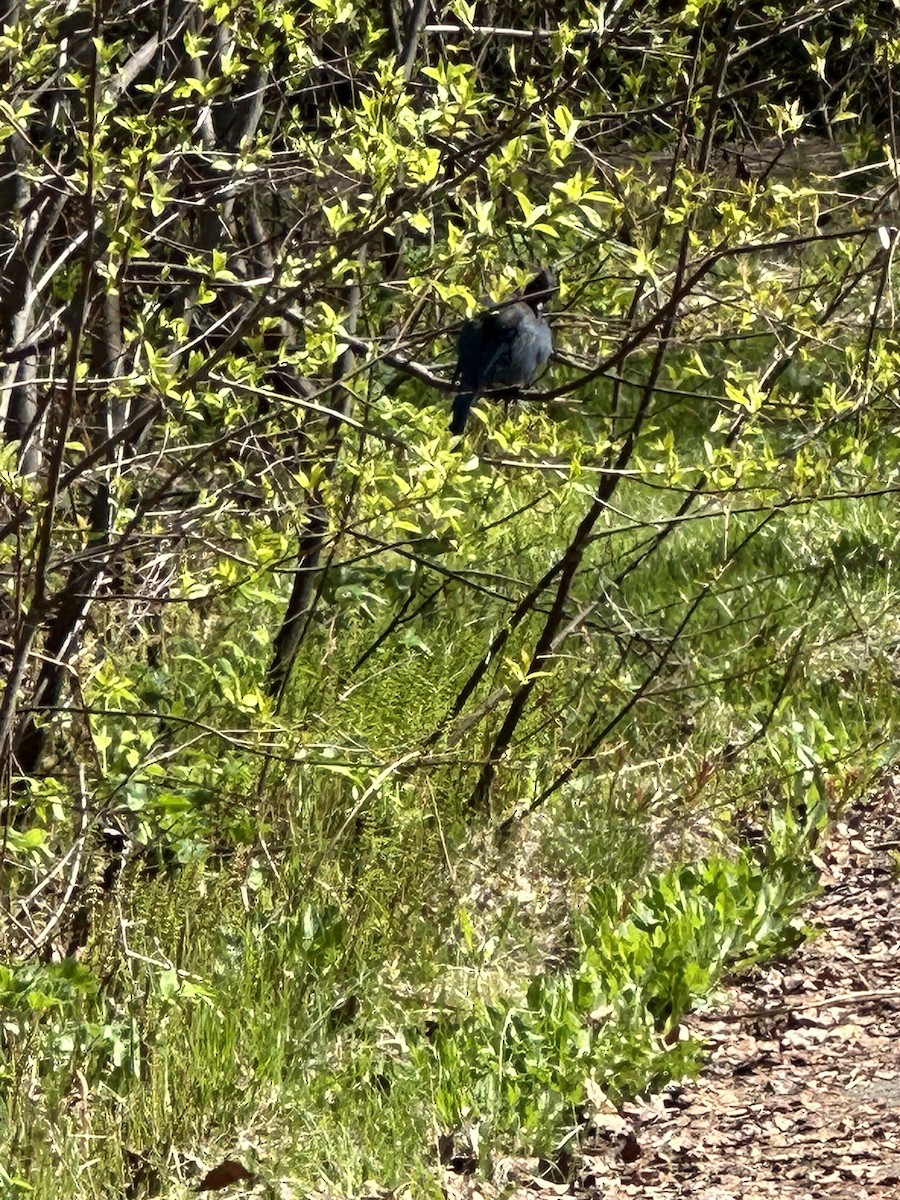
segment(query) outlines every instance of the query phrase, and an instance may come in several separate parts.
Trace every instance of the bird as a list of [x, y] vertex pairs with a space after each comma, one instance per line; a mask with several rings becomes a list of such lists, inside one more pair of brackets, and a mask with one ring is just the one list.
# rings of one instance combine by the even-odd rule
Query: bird
[[544, 267], [526, 287], [521, 298], [481, 313], [462, 326], [457, 345], [457, 364], [452, 381], [463, 389], [455, 396], [449, 430], [457, 436], [464, 432], [471, 407], [484, 392], [498, 388], [512, 388], [530, 385], [546, 364], [552, 351], [551, 331], [542, 314], [544, 304], [557, 288], [557, 278], [552, 270]]

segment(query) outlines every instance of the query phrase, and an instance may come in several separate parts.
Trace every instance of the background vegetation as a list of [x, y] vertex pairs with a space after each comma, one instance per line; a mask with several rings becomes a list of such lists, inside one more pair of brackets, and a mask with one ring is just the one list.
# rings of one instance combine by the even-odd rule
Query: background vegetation
[[[681, 1018], [731, 971], [795, 943], [820, 829], [896, 753], [898, 344], [894, 311], [896, 6], [886, 1], [573, 3], [301, 0], [4, 0], [0, 5], [0, 346], [2, 883], [0, 1178], [10, 1196], [177, 1195], [222, 1157], [239, 1158], [271, 1194], [358, 1193], [371, 1184], [437, 1195], [442, 1168], [490, 1170], [495, 1151], [532, 1150], [564, 1164], [597, 1111], [692, 1070], [702, 1050], [684, 1037]], [[517, 404], [481, 402], [464, 440], [447, 435], [455, 331], [483, 300], [509, 297], [540, 261], [558, 266], [552, 370]]]

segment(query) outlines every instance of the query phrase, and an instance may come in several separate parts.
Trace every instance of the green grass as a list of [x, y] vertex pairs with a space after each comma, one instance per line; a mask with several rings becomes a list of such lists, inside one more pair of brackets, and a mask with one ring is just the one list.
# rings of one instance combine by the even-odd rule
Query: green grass
[[477, 1124], [486, 1164], [491, 1149], [530, 1148], [543, 1153], [590, 1122], [589, 1080], [616, 1101], [656, 1087], [696, 1066], [699, 1048], [674, 1036], [686, 1011], [714, 989], [725, 969], [786, 949], [799, 937], [793, 917], [813, 886], [803, 853], [819, 818], [770, 838], [765, 855], [711, 859], [650, 874], [629, 886], [592, 882], [572, 907], [547, 904], [545, 891], [561, 884], [533, 870], [529, 886], [482, 903], [477, 918], [460, 906], [453, 926], [442, 930], [409, 912], [397, 914], [408, 938], [404, 946], [376, 935], [382, 958], [336, 906], [291, 906], [290, 896], [260, 895], [248, 913], [238, 902], [234, 888], [198, 869], [132, 889], [139, 902], [121, 915], [129, 946], [124, 958], [112, 927], [92, 948], [95, 965], [115, 964], [99, 992], [87, 969], [39, 967], [5, 977], [6, 1028], [18, 1027], [21, 1052], [8, 1064], [6, 1137], [15, 1147], [21, 1194], [50, 1195], [64, 1178], [70, 1195], [101, 1196], [124, 1184], [138, 1161], [169, 1190], [184, 1172], [180, 1157], [200, 1156], [208, 1166], [242, 1148], [245, 1162], [264, 1177], [357, 1194], [368, 1178], [437, 1195], [436, 1138], [441, 1131], [466, 1141]]
[[[338, 569], [335, 608], [325, 608], [300, 661], [285, 711], [277, 717], [257, 698], [274, 611], [255, 592], [176, 625], [161, 667], [138, 663], [129, 645], [96, 672], [91, 698], [116, 710], [97, 743], [105, 769], [93, 803], [131, 832], [131, 856], [116, 887], [86, 884], [92, 934], [76, 965], [29, 961], [9, 967], [0, 983], [5, 1038], [0, 1149], [9, 1195], [86, 1200], [118, 1193], [186, 1195], [196, 1169], [234, 1156], [274, 1185], [358, 1195], [368, 1182], [438, 1196], [440, 1135], [478, 1146], [483, 1170], [494, 1150], [547, 1152], [588, 1128], [597, 1088], [617, 1103], [697, 1068], [701, 1050], [678, 1034], [685, 1012], [713, 996], [725, 974], [796, 943], [800, 908], [815, 886], [806, 861], [830, 809], [838, 811], [895, 752], [898, 530], [891, 496], [785, 506], [736, 557], [731, 551], [761, 520], [728, 501], [680, 527], [597, 606], [540, 683], [495, 784], [494, 816], [532, 811], [499, 844], [466, 807], [493, 722], [475, 723], [451, 746], [438, 739], [428, 768], [389, 770], [442, 724], [458, 690], [508, 617], [517, 581], [537, 578], [562, 552], [587, 500], [573, 488], [509, 521], [540, 483], [528, 473], [504, 490], [488, 531], [476, 503], [469, 516], [479, 536], [450, 538], [438, 561], [491, 586], [477, 595], [455, 579], [411, 622], [356, 666], [414, 588], [423, 598], [442, 581], [436, 570], [394, 556]], [[8, 845], [11, 894], [57, 859], [67, 839], [65, 782], [44, 781], [33, 788], [34, 836], [19, 829]], [[587, 607], [633, 557], [649, 529], [624, 528], [593, 543], [570, 608]], [[532, 614], [491, 665], [468, 710], [516, 683], [543, 616]], [[661, 520], [679, 501], [629, 482], [616, 502], [636, 520]], [[539, 805], [536, 800], [600, 726], [622, 709], [624, 715], [567, 784]], [[662, 653], [699, 590], [705, 594], [679, 641]], [[260, 787], [263, 742], [276, 748]], [[653, 675], [638, 705], [623, 711], [634, 691]], [[759, 486], [740, 500], [773, 503]], [[110, 857], [98, 839], [90, 844], [100, 866]], [[227, 733], [197, 731], [190, 718]]]
[[[441, 1195], [441, 1156], [450, 1144], [488, 1174], [493, 1155], [577, 1147], [598, 1102], [620, 1103], [698, 1068], [703, 1050], [683, 1035], [686, 1012], [714, 1002], [729, 975], [794, 947], [816, 882], [812, 854], [827, 824], [897, 756], [900, 523], [892, 253], [873, 237], [892, 183], [883, 144], [869, 87], [883, 52], [876, 23], [855, 14], [849, 41], [809, 19], [771, 43], [778, 17], [760, 19], [757, 45], [728, 56], [727, 5], [694, 5], [670, 18], [627, 4], [603, 33], [601, 62], [576, 5], [552, 39], [507, 48], [412, 37], [430, 64], [388, 65], [397, 48], [365, 8], [203, 4], [132, 80], [126, 5], [98, 29], [61, 84], [41, 76], [60, 56], [26, 12], [76, 6], [30, 5], [4, 50], [18, 92], [11, 164], [38, 201], [61, 146], [66, 188], [2, 234], [8, 262], [37, 281], [19, 322], [3, 319], [12, 437], [33, 401], [37, 412], [25, 442], [0, 445], [10, 537], [1, 549], [4, 665], [11, 644], [26, 660], [20, 696], [47, 722], [47, 754], [28, 780], [3, 779], [2, 894], [8, 962], [0, 966], [0, 1195], [44, 1200], [193, 1195], [203, 1170], [239, 1158], [277, 1196]], [[451, 375], [454, 327], [484, 289], [508, 297], [531, 257], [560, 263], [549, 402], [480, 400], [464, 440], [447, 437], [447, 397], [398, 367], [397, 353]], [[267, 672], [302, 542], [312, 545], [317, 602], [283, 704], [268, 695]], [[565, 558], [596, 494], [616, 479], [556, 610], [556, 581], [513, 623], [523, 596]], [[40, 711], [39, 656], [58, 653], [67, 672], [59, 711]], [[486, 796], [477, 785], [515, 696], [530, 692]], [[734, 147], [775, 137], [784, 150], [761, 176]], [[552, 656], [529, 676], [535, 644], [558, 610]], [[351, 329], [365, 345], [349, 374], [340, 348]], [[760, 67], [772, 79], [766, 104], [749, 85]], [[58, 618], [84, 613], [60, 650]], [[826, 148], [811, 134], [827, 127], [845, 143]]]

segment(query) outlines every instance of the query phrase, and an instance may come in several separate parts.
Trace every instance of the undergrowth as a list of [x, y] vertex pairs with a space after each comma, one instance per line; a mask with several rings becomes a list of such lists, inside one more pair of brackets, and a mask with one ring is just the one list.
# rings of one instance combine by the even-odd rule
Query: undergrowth
[[56, 1196], [62, 1179], [69, 1195], [104, 1196], [114, 1187], [186, 1186], [197, 1170], [238, 1152], [260, 1178], [354, 1194], [369, 1180], [437, 1196], [438, 1162], [450, 1143], [489, 1169], [493, 1150], [527, 1149], [546, 1154], [588, 1129], [599, 1094], [615, 1104], [695, 1070], [703, 1049], [682, 1033], [684, 1015], [713, 996], [725, 973], [789, 949], [801, 935], [796, 913], [815, 887], [807, 854], [825, 816], [818, 802], [801, 819], [790, 806], [770, 819], [765, 839], [755, 853], [718, 854], [637, 876], [627, 887], [611, 882], [589, 884], [560, 907], [539, 898], [564, 881], [529, 865], [529, 884], [478, 914], [458, 895], [455, 921], [442, 929], [411, 910], [396, 912], [393, 939], [354, 924], [351, 907], [316, 897], [297, 907], [283, 891], [266, 884], [248, 910], [225, 880], [195, 867], [135, 889], [136, 902], [94, 943], [90, 967], [69, 962], [4, 969], [0, 981], [8, 1056], [4, 1073], [6, 1137], [14, 1133], [21, 1152], [5, 1181], [10, 1195]]

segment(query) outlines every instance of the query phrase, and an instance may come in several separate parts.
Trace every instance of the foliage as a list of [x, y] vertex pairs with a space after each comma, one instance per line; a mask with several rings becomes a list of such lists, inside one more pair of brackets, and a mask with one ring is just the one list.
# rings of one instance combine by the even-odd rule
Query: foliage
[[701, 1047], [679, 1037], [679, 1024], [697, 1001], [711, 994], [726, 967], [742, 966], [793, 947], [801, 935], [790, 919], [810, 893], [813, 877], [800, 858], [780, 858], [768, 871], [745, 855], [733, 861], [718, 858], [670, 869], [648, 879], [641, 894], [626, 901], [622, 889], [610, 884], [592, 888], [577, 924], [576, 962], [569, 970], [533, 976], [522, 994], [477, 1000], [462, 1022], [438, 1025], [419, 1055], [424, 1064], [434, 1061], [435, 1100], [445, 1123], [483, 1122], [484, 1130], [525, 1139], [545, 1153], [570, 1134], [566, 1122], [583, 1129], [590, 1126], [590, 1083], [616, 1104], [686, 1074], [696, 1063]]
[[[11, 0], [0, 6], [0, 480], [2, 846], [5, 1169], [20, 1192], [101, 1196], [185, 1175], [187, 1156], [230, 1154], [241, 1130], [265, 1177], [268, 1152], [306, 1184], [357, 1193], [367, 1179], [432, 1189], [435, 1129], [543, 1146], [585, 1124], [592, 1086], [619, 1100], [689, 1068], [697, 1054], [677, 1037], [683, 1014], [731, 969], [789, 946], [817, 831], [896, 754], [897, 440], [891, 77], [898, 48], [893, 4], [672, 3], [434, 4], [389, 0], [376, 11], [341, 0], [187, 0], [167, 5]], [[516, 403], [481, 397], [464, 441], [446, 435], [455, 332], [487, 295], [499, 302], [549, 260], [560, 269], [552, 371]]]

